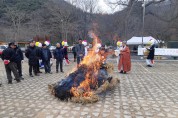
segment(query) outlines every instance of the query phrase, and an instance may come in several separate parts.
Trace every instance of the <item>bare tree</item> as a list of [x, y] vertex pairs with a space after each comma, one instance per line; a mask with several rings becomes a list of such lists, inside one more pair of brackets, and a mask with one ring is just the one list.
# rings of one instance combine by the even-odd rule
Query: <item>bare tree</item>
[[14, 34], [12, 38], [16, 40], [18, 40], [20, 37], [20, 31], [22, 23], [25, 19], [26, 17], [26, 13], [22, 11], [20, 11], [15, 8], [11, 7], [7, 7], [6, 14], [6, 15], [10, 20], [13, 31]]

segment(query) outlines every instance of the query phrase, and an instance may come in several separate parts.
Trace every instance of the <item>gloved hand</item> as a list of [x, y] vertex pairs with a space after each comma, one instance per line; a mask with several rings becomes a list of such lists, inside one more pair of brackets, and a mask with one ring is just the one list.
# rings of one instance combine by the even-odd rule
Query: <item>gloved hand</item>
[[6, 64], [6, 65], [10, 63], [10, 60], [4, 60], [4, 64]]

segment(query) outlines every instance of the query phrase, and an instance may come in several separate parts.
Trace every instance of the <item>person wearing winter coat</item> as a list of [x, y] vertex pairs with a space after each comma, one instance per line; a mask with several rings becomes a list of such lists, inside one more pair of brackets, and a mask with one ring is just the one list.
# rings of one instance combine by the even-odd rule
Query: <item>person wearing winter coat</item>
[[24, 59], [24, 57], [22, 52], [19, 46], [15, 43], [14, 47], [15, 45], [14, 51], [15, 49], [15, 63], [17, 64], [17, 68], [19, 75], [21, 79], [25, 79], [22, 77], [22, 63]]
[[30, 41], [30, 45], [29, 46], [25, 52], [25, 55], [28, 59], [29, 69], [29, 73], [30, 77], [33, 77], [32, 72], [32, 68], [34, 73], [36, 76], [40, 76], [39, 75], [37, 71], [37, 64], [40, 57], [37, 49], [35, 45], [35, 41], [31, 40], [33, 41]]
[[72, 52], [74, 56], [74, 62], [76, 62], [76, 56], [77, 56], [75, 48], [76, 45], [74, 44], [72, 48]]
[[37, 73], [42, 73], [40, 70], [40, 61], [42, 57], [41, 58], [42, 54], [42, 44], [40, 43], [37, 47], [36, 45], [37, 51], [38, 56], [39, 54], [39, 58], [37, 62]]
[[68, 57], [68, 47], [64, 45], [63, 50], [65, 60], [67, 65], [71, 64], [70, 63]]
[[152, 67], [153, 65], [154, 60], [155, 48], [155, 44], [154, 43], [150, 46], [151, 47], [146, 49], [150, 52], [149, 53], [147, 57], [146, 62], [148, 67]]
[[75, 49], [77, 56], [77, 66], [78, 68], [81, 61], [82, 61], [85, 55], [85, 48], [83, 44], [82, 43], [82, 39], [79, 39], [79, 44], [76, 45]]
[[41, 57], [44, 64], [45, 69], [45, 73], [49, 73], [52, 74], [51, 70], [50, 61], [51, 57], [52, 58], [51, 52], [50, 52], [49, 48], [47, 48], [46, 44], [43, 44], [42, 46], [42, 50], [40, 51], [42, 51], [41, 55], [42, 53]]
[[53, 51], [54, 59], [56, 59], [56, 73], [58, 73], [59, 63], [60, 65], [60, 71], [63, 72], [65, 72], [63, 70], [63, 66], [64, 52], [62, 47], [59, 42], [58, 44], [57, 42], [56, 47], [57, 48]]
[[18, 75], [17, 68], [17, 64], [15, 62], [15, 58], [16, 60], [15, 56], [16, 56], [14, 49], [15, 47], [13, 42], [11, 42], [10, 44], [9, 42], [9, 47], [4, 50], [3, 49], [2, 55], [2, 59], [4, 62], [6, 73], [8, 81], [8, 84], [12, 84], [12, 77], [11, 73], [12, 71], [15, 77], [15, 80], [18, 82], [20, 82], [19, 73]]

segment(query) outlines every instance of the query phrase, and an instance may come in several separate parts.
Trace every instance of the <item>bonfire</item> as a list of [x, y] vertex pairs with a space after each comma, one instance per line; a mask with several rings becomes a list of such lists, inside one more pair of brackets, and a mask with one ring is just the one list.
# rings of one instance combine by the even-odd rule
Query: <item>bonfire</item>
[[103, 49], [102, 48], [99, 52], [95, 51], [98, 49], [97, 44], [99, 39], [93, 34], [94, 40], [94, 45], [91, 51], [90, 50], [87, 56], [85, 56], [85, 57], [78, 68], [76, 68], [63, 79], [60, 81], [54, 84], [49, 85], [49, 89], [50, 91], [53, 95], [61, 100], [69, 100], [73, 102], [82, 103], [90, 103], [97, 102], [99, 99], [99, 93], [106, 91], [106, 90], [114, 87], [119, 81], [119, 79], [114, 77], [113, 74], [113, 65], [105, 62], [107, 57], [110, 53], [111, 52], [107, 52]]

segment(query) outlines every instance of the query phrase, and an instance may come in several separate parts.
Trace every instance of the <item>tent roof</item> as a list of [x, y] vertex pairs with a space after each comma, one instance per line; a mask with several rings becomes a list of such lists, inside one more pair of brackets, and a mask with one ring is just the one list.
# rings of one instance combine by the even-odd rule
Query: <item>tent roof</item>
[[[127, 41], [127, 45], [138, 45], [142, 44], [142, 37], [133, 37]], [[155, 40], [156, 42], [156, 39], [150, 36], [146, 37], [143, 37], [143, 44], [147, 44], [150, 40], [151, 39]]]

